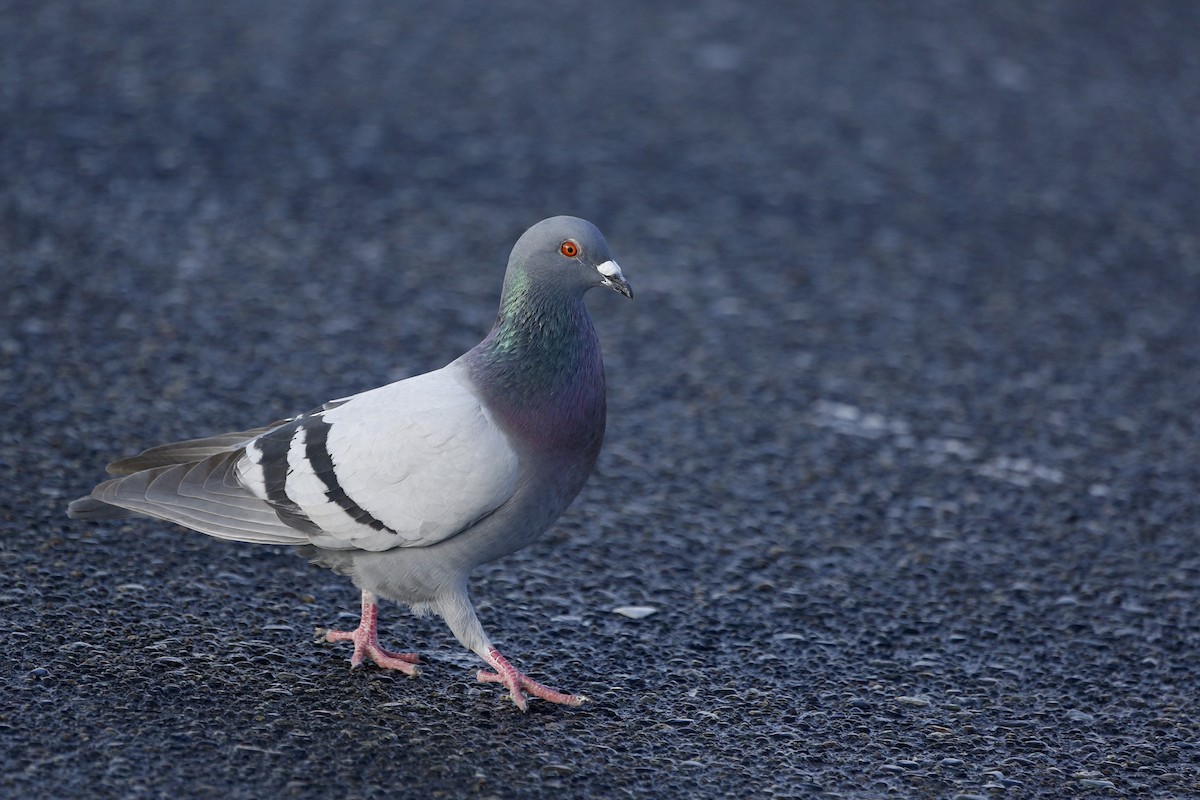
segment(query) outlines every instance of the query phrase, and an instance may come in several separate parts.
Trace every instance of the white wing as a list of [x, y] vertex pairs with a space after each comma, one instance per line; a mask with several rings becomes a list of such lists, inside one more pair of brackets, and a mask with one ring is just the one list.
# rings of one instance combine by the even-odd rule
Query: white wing
[[325, 548], [379, 550], [400, 546], [427, 546], [448, 538], [495, 510], [515, 493], [519, 470], [518, 455], [471, 387], [464, 368], [455, 362], [445, 368], [356, 395], [328, 410], [300, 417], [251, 441], [237, 467], [238, 479], [256, 496], [297, 519], [310, 521], [313, 527], [303, 526], [314, 544]]

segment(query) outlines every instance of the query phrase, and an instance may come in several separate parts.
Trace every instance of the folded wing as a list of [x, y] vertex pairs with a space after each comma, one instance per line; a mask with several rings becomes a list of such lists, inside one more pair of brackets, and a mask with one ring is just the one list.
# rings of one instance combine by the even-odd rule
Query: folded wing
[[346, 398], [274, 426], [157, 447], [109, 467], [119, 477], [97, 486], [91, 497], [71, 504], [72, 515], [102, 518], [104, 505], [166, 519], [220, 538], [275, 544], [313, 544], [324, 548], [377, 550], [430, 545], [448, 538], [499, 508], [517, 489], [519, 457], [473, 390], [463, 368], [453, 364], [443, 369]]

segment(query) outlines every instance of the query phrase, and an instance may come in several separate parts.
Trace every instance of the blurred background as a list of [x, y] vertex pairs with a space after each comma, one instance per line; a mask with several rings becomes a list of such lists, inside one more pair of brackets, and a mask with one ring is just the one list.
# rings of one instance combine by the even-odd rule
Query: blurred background
[[[1200, 6], [1185, 2], [767, 2], [745, 3], [22, 2], [0, 0], [0, 616], [0, 793], [15, 796], [651, 796], [1180, 796], [1200, 791], [1196, 761], [1200, 559], [1200, 354]], [[604, 231], [636, 294], [633, 303], [592, 296], [610, 383], [609, 439], [596, 475], [567, 515], [532, 548], [480, 571], [474, 590], [485, 625], [524, 670], [596, 699], [579, 712], [536, 705], [524, 718], [473, 679], [475, 666], [440, 623], [385, 609], [386, 638], [432, 662], [420, 681], [345, 669], [345, 652], [309, 643], [309, 631], [357, 608], [353, 587], [279, 549], [227, 545], [154, 522], [85, 526], [65, 520], [65, 501], [90, 489], [109, 459], [164, 441], [263, 423], [333, 398], [441, 366], [477, 342], [493, 322], [507, 251], [526, 226], [554, 213], [586, 216]], [[631, 603], [657, 611], [639, 620], [612, 612]]]

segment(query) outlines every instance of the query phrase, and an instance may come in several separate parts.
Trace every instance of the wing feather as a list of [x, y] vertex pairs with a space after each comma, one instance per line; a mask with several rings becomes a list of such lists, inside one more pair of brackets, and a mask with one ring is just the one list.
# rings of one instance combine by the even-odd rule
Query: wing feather
[[[224, 433], [212, 436], [170, 443], [150, 448], [136, 455], [116, 460], [106, 466], [106, 471], [111, 475], [122, 476], [157, 467], [195, 462], [218, 454], [241, 449], [249, 442], [299, 418], [292, 417], [276, 421], [267, 425], [247, 430]], [[310, 413], [315, 414], [335, 408], [351, 400], [352, 396], [327, 402]]]
[[212, 456], [238, 449], [249, 441], [283, 423], [287, 420], [271, 425], [244, 431], [226, 433], [213, 436], [165, 444], [150, 448], [136, 455], [114, 461], [106, 467], [108, 473], [115, 476], [131, 475], [144, 470], [165, 466], [195, 462]]
[[429, 546], [452, 536], [498, 508], [515, 493], [519, 471], [518, 455], [505, 434], [498, 428], [458, 364], [357, 395], [345, 403], [299, 423], [303, 431], [303, 448], [294, 440], [288, 454], [290, 469], [286, 494], [322, 530], [312, 536], [318, 546], [383, 550], [398, 546]]

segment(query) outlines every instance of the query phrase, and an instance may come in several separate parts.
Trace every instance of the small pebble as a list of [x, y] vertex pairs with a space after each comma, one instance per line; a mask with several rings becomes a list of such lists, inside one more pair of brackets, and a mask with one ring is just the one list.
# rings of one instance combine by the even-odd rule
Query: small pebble
[[612, 609], [613, 613], [632, 619], [643, 619], [658, 612], [658, 608], [646, 606], [622, 606]]

